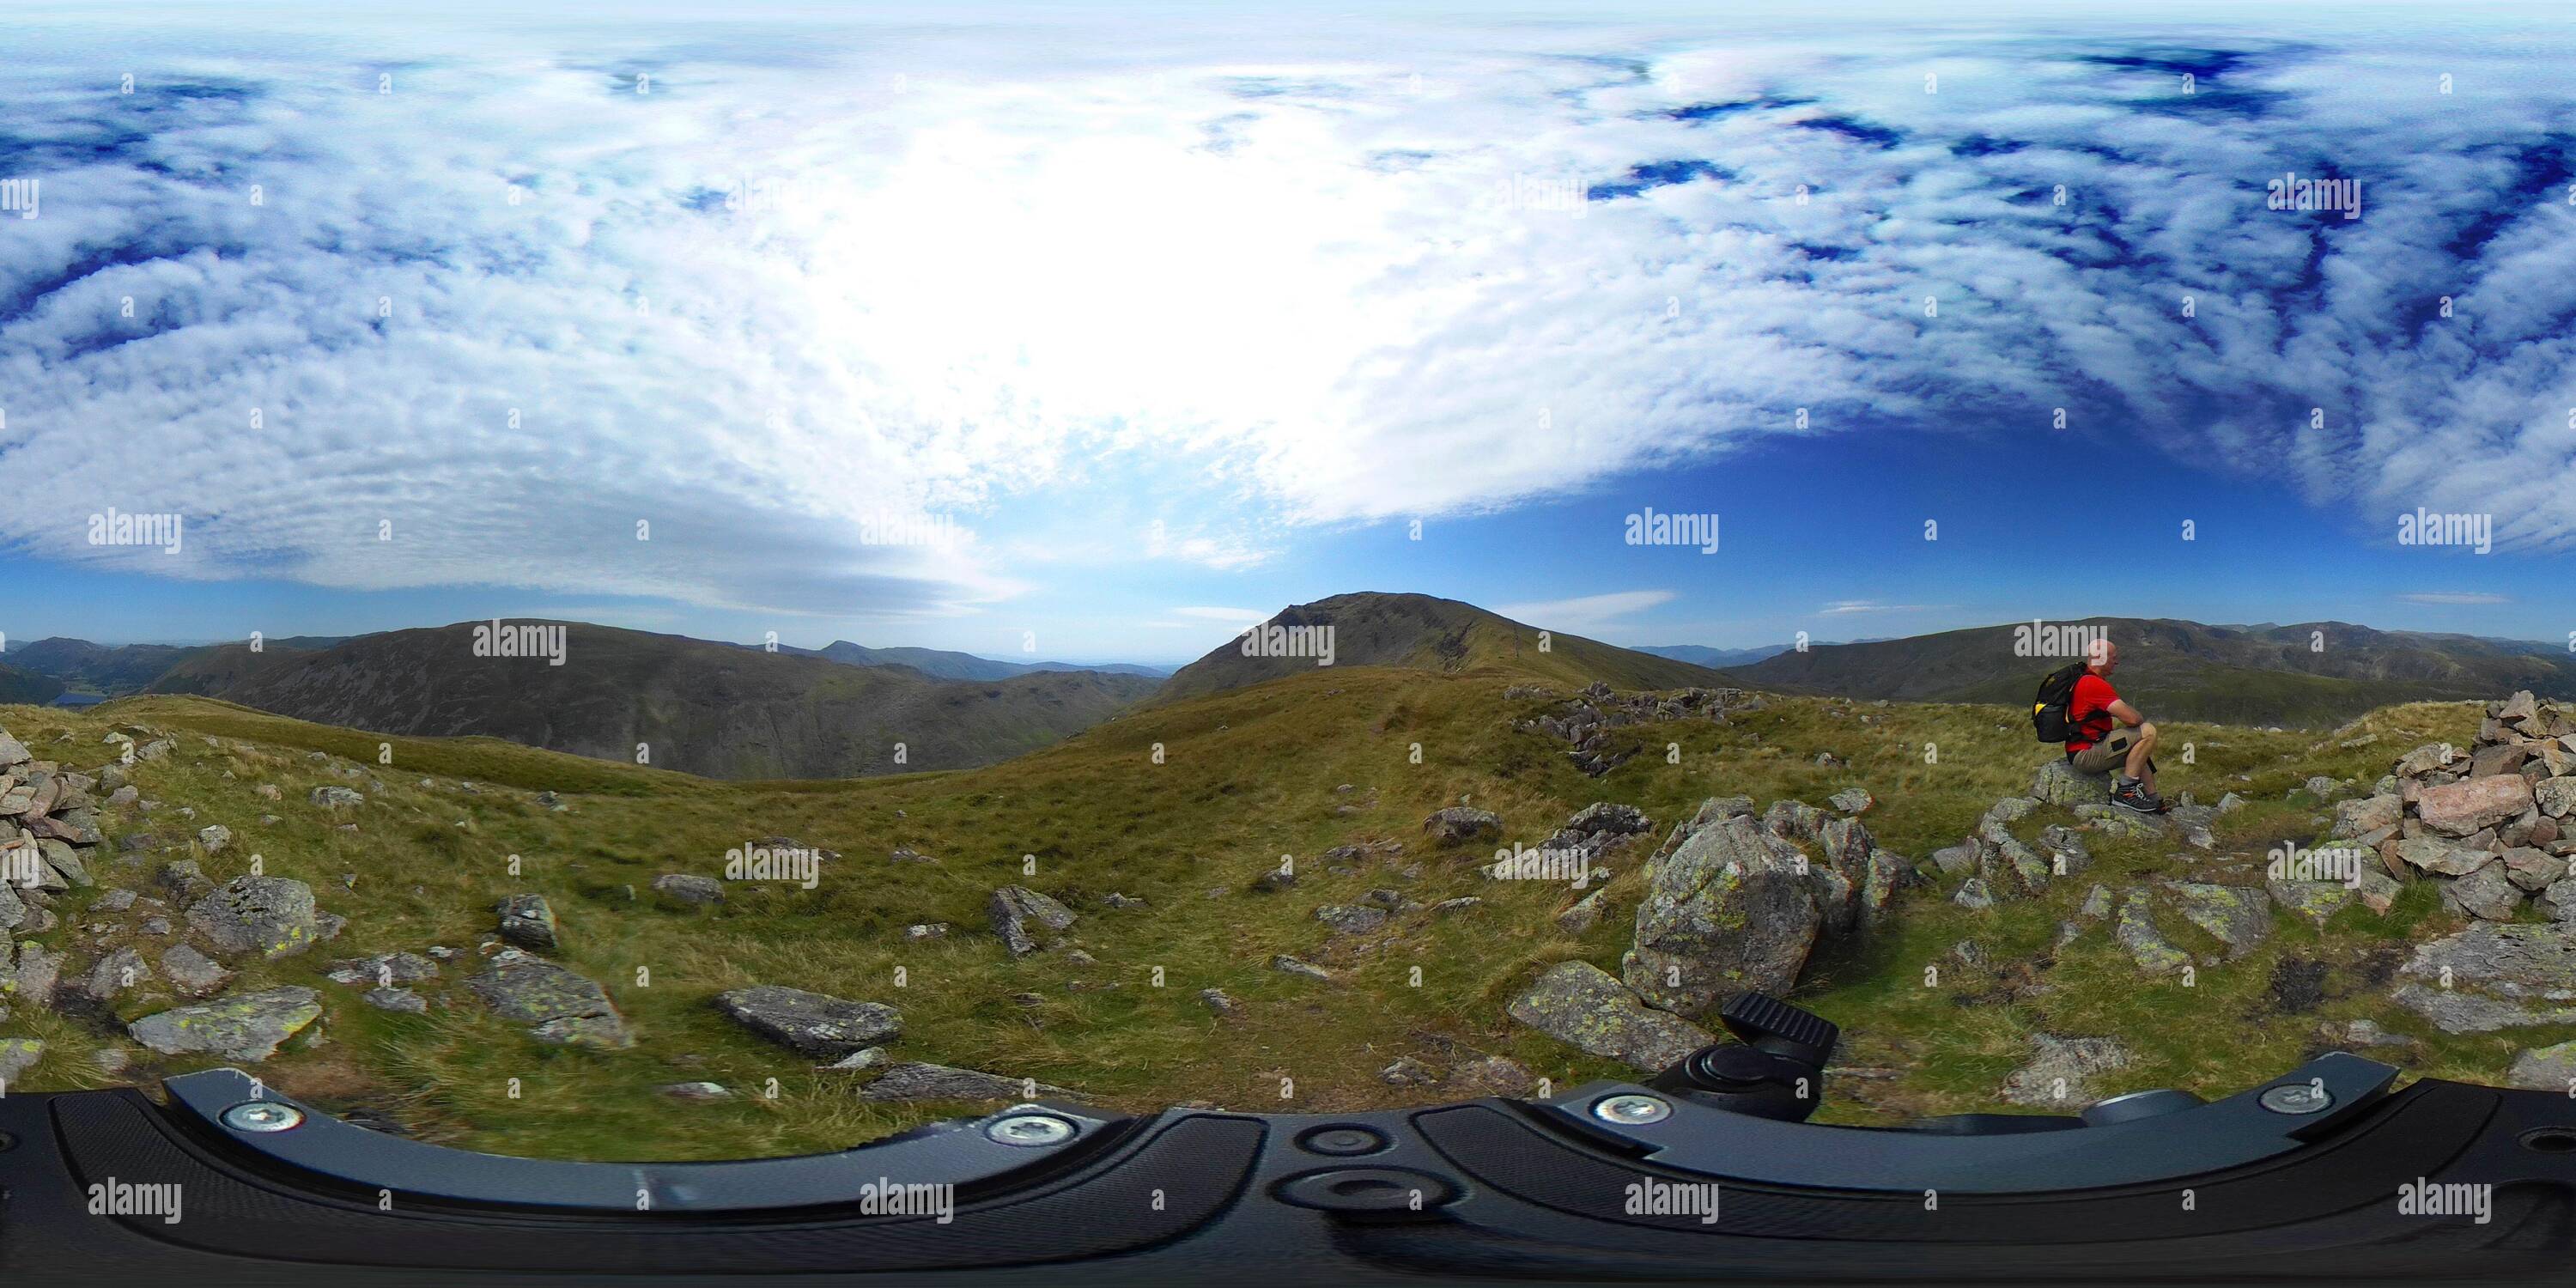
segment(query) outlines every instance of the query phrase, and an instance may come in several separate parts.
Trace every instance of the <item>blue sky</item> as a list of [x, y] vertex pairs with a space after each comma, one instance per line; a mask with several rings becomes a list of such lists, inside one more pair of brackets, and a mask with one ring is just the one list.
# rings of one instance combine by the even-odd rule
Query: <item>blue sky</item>
[[[1067, 10], [652, 9], [643, 17], [351, 17], [348, 8], [11, 10], [1, 36], [0, 180], [37, 180], [34, 218], [0, 217], [0, 633], [126, 641], [336, 634], [495, 616], [554, 615], [717, 638], [933, 645], [999, 656], [1183, 661], [1279, 606], [1359, 588], [1432, 592], [1620, 643], [1750, 645], [2111, 612], [2224, 622], [2316, 620], [2563, 640], [2576, 532], [2576, 167], [2570, 37], [2545, 9], [2378, 6], [2155, 7], [1990, 7], [1955, 25], [1879, 9], [1397, 11], [1397, 16], [1106, 5]], [[1625, 518], [1642, 510], [1721, 515], [1720, 551], [1625, 545]], [[2397, 517], [2420, 508], [2484, 519], [2492, 553], [2398, 543]], [[90, 542], [90, 516], [180, 515], [182, 550]], [[2271, 209], [2270, 181], [2350, 179], [2353, 211]]]

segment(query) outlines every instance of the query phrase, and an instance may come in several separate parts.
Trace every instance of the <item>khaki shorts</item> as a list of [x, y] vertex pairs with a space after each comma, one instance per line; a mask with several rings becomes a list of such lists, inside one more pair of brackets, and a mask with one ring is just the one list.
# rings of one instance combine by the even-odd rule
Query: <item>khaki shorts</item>
[[2137, 736], [2135, 727], [2115, 726], [2100, 742], [2068, 757], [2070, 765], [2078, 773], [2103, 774], [2121, 770]]

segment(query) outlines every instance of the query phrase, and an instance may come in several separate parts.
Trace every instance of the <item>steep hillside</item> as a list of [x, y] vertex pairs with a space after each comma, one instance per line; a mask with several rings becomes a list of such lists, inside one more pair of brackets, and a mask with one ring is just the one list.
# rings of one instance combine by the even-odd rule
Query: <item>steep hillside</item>
[[1036, 673], [993, 682], [940, 682], [899, 667], [862, 667], [677, 637], [565, 622], [563, 666], [540, 658], [475, 656], [475, 623], [370, 635], [315, 651], [225, 647], [180, 665], [153, 686], [153, 692], [200, 694], [314, 721], [385, 733], [493, 736], [525, 745], [631, 762], [642, 745], [655, 766], [718, 778], [832, 778], [991, 763], [1053, 742], [1107, 718], [1152, 691], [1152, 680], [1087, 672]]
[[1487, 673], [1579, 686], [1598, 681], [1626, 690], [1731, 685], [1727, 675], [1684, 662], [1661, 658], [1517, 622], [1463, 602], [1411, 594], [1360, 592], [1286, 608], [1256, 629], [1260, 634], [1295, 641], [1303, 631], [1331, 628], [1331, 666], [1319, 668], [1317, 656], [1247, 656], [1243, 640], [1229, 641], [1174, 674], [1156, 695], [1159, 702], [1195, 697], [1322, 670], [1377, 666], [1427, 670], [1450, 674]]
[[[2576, 696], [2576, 660], [2529, 644], [2379, 631], [2338, 622], [2236, 629], [2173, 620], [2094, 618], [2067, 624], [2106, 628], [2122, 652], [2119, 688], [2150, 715], [2239, 723], [2323, 727], [2394, 702], [2478, 699], [2525, 688], [2550, 697]], [[2026, 703], [2041, 677], [2068, 659], [2017, 653], [2017, 624], [1877, 642], [1815, 646], [1804, 652], [1787, 652], [1733, 672], [1745, 683], [1786, 691], [1905, 701]]]
[[0, 704], [18, 704], [41, 705], [50, 701], [64, 691], [65, 686], [51, 677], [11, 665], [0, 664]]
[[75, 688], [118, 695], [140, 691], [177, 664], [212, 650], [210, 646], [183, 646], [143, 644], [109, 647], [78, 639], [52, 637], [13, 648], [8, 656], [13, 665], [56, 678]]

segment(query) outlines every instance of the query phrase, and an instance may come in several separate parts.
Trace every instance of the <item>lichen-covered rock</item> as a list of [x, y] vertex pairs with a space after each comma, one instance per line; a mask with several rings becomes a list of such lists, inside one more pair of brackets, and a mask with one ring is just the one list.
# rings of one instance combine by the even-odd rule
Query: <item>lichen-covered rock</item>
[[2090, 888], [2079, 909], [2079, 915], [2087, 919], [2098, 920], [2109, 917], [2113, 910], [2112, 894], [2106, 885], [2096, 884]]
[[1663, 1008], [1685, 1016], [1700, 1016], [1745, 989], [1783, 995], [1793, 986], [1825, 918], [1811, 873], [1819, 870], [1796, 847], [1748, 817], [1731, 817], [1698, 833], [1656, 866], [1636, 916], [1635, 944], [1622, 960], [1622, 975], [1632, 989]]
[[1077, 921], [1077, 914], [1055, 899], [1022, 886], [1012, 885], [997, 889], [988, 901], [987, 916], [994, 932], [1011, 957], [1020, 958], [1041, 950], [1040, 932], [1061, 932]]
[[2503, 1084], [2508, 1087], [2553, 1092], [2565, 1095], [2576, 1095], [2576, 1040], [2542, 1048], [2525, 1050], [2517, 1054]]
[[2454, 912], [2490, 921], [2510, 921], [2520, 908], [2525, 893], [2510, 880], [2503, 863], [2492, 861], [2464, 876], [2442, 885], [2441, 896], [2444, 906]]
[[1077, 1098], [1079, 1093], [1031, 1080], [925, 1063], [894, 1064], [859, 1092], [859, 1099], [877, 1102], [1026, 1100], [1041, 1097]]
[[54, 999], [64, 962], [63, 955], [48, 953], [42, 944], [27, 940], [19, 945], [13, 970], [15, 989], [8, 994], [11, 1001], [40, 1009], [50, 1007]]
[[2451, 1034], [2576, 1021], [2576, 927], [2564, 924], [2478, 922], [2452, 935], [2419, 945], [2410, 961], [2398, 971], [2405, 980], [2395, 991], [2395, 999]]
[[186, 919], [221, 958], [256, 954], [270, 959], [304, 953], [320, 936], [313, 895], [307, 883], [287, 878], [245, 875], [229, 882], [187, 907]]
[[314, 788], [308, 799], [314, 804], [329, 809], [338, 809], [363, 805], [365, 797], [353, 789], [337, 785], [325, 785]]
[[2087, 804], [2107, 805], [2112, 787], [2110, 775], [2087, 775], [2076, 772], [2065, 758], [2061, 757], [2049, 760], [2036, 771], [2029, 795], [2043, 802], [2068, 807]]
[[2340, 882], [2267, 879], [2265, 889], [2278, 906], [2322, 928], [2331, 917], [2354, 901], [2356, 891]]
[[336, 983], [347, 985], [368, 984], [379, 986], [406, 984], [438, 977], [442, 971], [435, 960], [405, 950], [367, 957], [345, 959], [334, 963], [326, 977]]
[[1981, 847], [1975, 840], [1969, 840], [1934, 852], [1931, 857], [1938, 870], [1948, 876], [1963, 876], [1975, 871]]
[[2150, 974], [2177, 973], [2192, 963], [2190, 957], [2165, 939], [2152, 920], [2149, 900], [2145, 891], [2132, 891], [2124, 899], [2119, 910], [2115, 936], [2121, 948], [2129, 954], [2141, 970]]
[[1649, 1007], [1617, 979], [1589, 963], [1571, 960], [1552, 967], [1507, 1006], [1509, 1016], [1520, 1023], [1593, 1054], [1647, 1072], [1660, 1072], [1714, 1039], [1711, 1034], [1676, 1015]]
[[2043, 1033], [2029, 1034], [2034, 1059], [2007, 1077], [1999, 1092], [2006, 1101], [2027, 1107], [2071, 1111], [2099, 1098], [2102, 1089], [2095, 1080], [2130, 1064], [2130, 1054], [2116, 1042], [2105, 1038], [2062, 1038]]
[[549, 903], [541, 894], [525, 893], [506, 896], [495, 905], [499, 932], [504, 939], [531, 950], [552, 951], [559, 947], [558, 923]]
[[526, 1026], [531, 1036], [548, 1044], [620, 1048], [634, 1045], [621, 1016], [600, 985], [574, 972], [512, 947], [492, 956], [485, 971], [466, 980], [466, 986], [500, 1016]]
[[2339, 839], [2354, 838], [2383, 827], [2391, 827], [2400, 823], [2404, 814], [2404, 801], [2396, 795], [2374, 795], [2340, 802], [2335, 807], [2335, 821], [2330, 835]]
[[1992, 909], [1996, 901], [1984, 880], [1978, 877], [1969, 877], [1954, 894], [1951, 901], [1958, 906], [1974, 910]]
[[1348, 935], [1368, 933], [1383, 928], [1388, 918], [1388, 912], [1382, 908], [1359, 905], [1324, 905], [1316, 909], [1315, 916], [1337, 935]]
[[2257, 948], [2269, 935], [2272, 927], [2271, 902], [2264, 889], [2189, 882], [2172, 882], [2166, 887], [2175, 897], [2184, 918], [2227, 944], [2229, 957], [2239, 957]]
[[235, 1062], [259, 1062], [274, 1055], [278, 1046], [320, 1017], [323, 1009], [313, 988], [283, 986], [172, 1009], [138, 1019], [126, 1027], [129, 1038], [162, 1055], [208, 1053]]
[[1762, 817], [1762, 826], [1774, 835], [1789, 840], [1814, 842], [1828, 816], [1823, 811], [1796, 800], [1783, 799], [1773, 803]]
[[1439, 844], [1453, 844], [1474, 840], [1499, 838], [1503, 825], [1500, 817], [1491, 811], [1462, 807], [1449, 807], [1434, 812], [1425, 819], [1424, 828]]
[[[14, 1038], [0, 1038], [0, 1093], [4, 1093], [15, 1085], [21, 1075], [40, 1061], [46, 1045], [39, 1039]], [[0, 739], [5, 739], [5, 734], [0, 734]]]
[[1875, 805], [1875, 799], [1870, 793], [1860, 787], [1852, 787], [1836, 793], [1829, 797], [1829, 804], [1846, 814], [1857, 815], [1865, 813]]
[[2420, 871], [2436, 875], [2452, 877], [2466, 876], [2493, 861], [2496, 855], [2482, 847], [2473, 847], [2445, 837], [2427, 835], [2393, 842], [2394, 853], [2401, 862]]
[[1564, 829], [1586, 836], [1622, 836], [1646, 832], [1652, 828], [1652, 820], [1636, 807], [1610, 802], [1597, 802], [1578, 812], [1567, 821]]
[[90, 998], [102, 1003], [110, 1002], [128, 990], [154, 981], [156, 977], [149, 964], [132, 946], [117, 949], [96, 963], [80, 981], [79, 988]]
[[656, 877], [651, 884], [652, 889], [682, 903], [697, 906], [708, 906], [723, 902], [725, 895], [722, 883], [714, 878], [697, 874], [665, 873]]
[[2535, 803], [2544, 814], [2554, 819], [2564, 819], [2576, 813], [2576, 776], [2557, 776], [2542, 781], [2534, 787]]
[[898, 1037], [901, 1030], [901, 1013], [882, 1003], [850, 1001], [819, 993], [773, 985], [763, 985], [720, 993], [713, 1002], [722, 1013], [758, 1034], [816, 1058], [831, 1060]]
[[210, 996], [218, 991], [233, 978], [233, 973], [194, 948], [184, 944], [174, 946], [162, 955], [161, 972], [182, 993], [197, 997]]

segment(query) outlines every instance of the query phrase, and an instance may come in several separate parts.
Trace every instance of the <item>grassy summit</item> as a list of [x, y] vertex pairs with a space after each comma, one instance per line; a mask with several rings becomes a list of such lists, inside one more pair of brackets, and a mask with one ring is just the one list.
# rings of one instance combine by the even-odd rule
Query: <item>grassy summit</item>
[[[1511, 726], [1553, 704], [1503, 692], [1526, 676], [1339, 666], [1146, 710], [1001, 766], [869, 780], [729, 784], [474, 739], [383, 739], [195, 698], [134, 698], [85, 712], [0, 708], [0, 720], [38, 755], [89, 768], [110, 728], [144, 726], [177, 734], [174, 754], [131, 770], [153, 812], [108, 818], [111, 837], [149, 832], [172, 850], [97, 861], [99, 886], [64, 896], [52, 942], [79, 966], [139, 936], [88, 905], [113, 885], [151, 892], [151, 871], [213, 822], [238, 838], [202, 866], [217, 883], [249, 868], [305, 880], [347, 931], [306, 955], [248, 964], [232, 992], [275, 982], [318, 987], [327, 1008], [318, 1046], [300, 1035], [260, 1070], [273, 1085], [331, 1108], [381, 1110], [428, 1139], [502, 1153], [614, 1159], [739, 1157], [837, 1148], [965, 1107], [864, 1102], [865, 1074], [832, 1073], [727, 1021], [708, 1002], [720, 990], [771, 983], [897, 1006], [905, 1018], [894, 1056], [1036, 1078], [1133, 1111], [1194, 1099], [1247, 1109], [1319, 1110], [1444, 1099], [1441, 1089], [1389, 1086], [1379, 1071], [1407, 1053], [1441, 1064], [1458, 1047], [1507, 1056], [1557, 1085], [1630, 1072], [1509, 1022], [1504, 1004], [1546, 965], [1580, 957], [1615, 971], [1641, 885], [1641, 848], [1615, 860], [1607, 916], [1578, 938], [1552, 920], [1578, 893], [1561, 884], [1487, 879], [1490, 844], [1437, 848], [1421, 829], [1429, 811], [1464, 800], [1502, 814], [1506, 840], [1534, 845], [1579, 808], [1603, 799], [1642, 807], [1661, 834], [1711, 794], [1808, 800], [1859, 784], [1882, 802], [1866, 818], [1883, 843], [1918, 859], [1957, 840], [2047, 756], [2012, 710], [1786, 699], [1722, 725], [1697, 719], [1631, 729], [1653, 749], [1599, 780], [1575, 772], [1555, 740]], [[2300, 784], [2313, 773], [2370, 779], [2407, 747], [2474, 728], [2473, 708], [2419, 705], [2385, 711], [2331, 738], [2180, 725], [2167, 792], [2236, 790], [2256, 803], [2221, 820], [2219, 856], [2174, 856], [2168, 843], [2094, 837], [2095, 870], [2036, 899], [1975, 913], [1944, 901], [1954, 881], [1902, 892], [1886, 930], [1812, 961], [1796, 998], [1845, 1025], [1844, 1065], [1880, 1072], [1834, 1082], [1829, 1120], [1887, 1122], [1917, 1113], [1989, 1109], [2033, 1030], [2117, 1037], [2139, 1055], [2100, 1091], [2163, 1085], [2221, 1094], [2296, 1062], [2321, 1018], [2369, 1017], [2425, 1043], [2401, 1056], [2423, 1072], [2494, 1079], [2515, 1047], [2553, 1034], [2448, 1038], [2393, 1007], [2369, 982], [2432, 909], [2416, 890], [2385, 921], [2351, 910], [2320, 932], [2287, 916], [2260, 951], [2201, 970], [2194, 986], [2142, 977], [2100, 926], [2064, 949], [2052, 940], [2088, 886], [2206, 868], [2325, 830]], [[541, 1046], [462, 989], [503, 894], [543, 893], [563, 924], [559, 962], [605, 985], [639, 1040], [616, 1052]], [[154, 1059], [95, 1017], [21, 1009], [0, 1031], [49, 1044], [21, 1087], [94, 1086], [222, 1062]], [[649, 890], [664, 871], [722, 876], [726, 851], [773, 835], [839, 851], [814, 890], [733, 882], [719, 908], [689, 909]], [[425, 1016], [381, 1013], [320, 976], [335, 958], [454, 946]], [[1086, 967], [1059, 949], [1012, 961], [985, 927], [985, 899], [1003, 884], [1025, 884], [1071, 905]], [[1376, 932], [1336, 937], [1313, 913], [1382, 887], [1424, 905], [1473, 894], [1484, 906], [1451, 916], [1401, 912]], [[675, 1103], [652, 1088], [699, 1079], [746, 1093], [710, 1103]], [[307, 799], [319, 785], [356, 786], [368, 802], [334, 816]], [[1271, 894], [1249, 885], [1294, 855], [1297, 885]], [[1326, 966], [1330, 983], [1272, 970], [1281, 952]], [[1375, 841], [1404, 847], [1337, 865], [1324, 850]], [[149, 990], [117, 999], [124, 1019], [171, 1005]], [[92, 1061], [103, 1046], [142, 1057], [114, 1076]], [[1238, 1015], [1220, 1019], [1198, 997], [1211, 987], [1236, 999]], [[1980, 940], [1986, 966], [1964, 966], [1951, 952], [1961, 938]], [[952, 924], [946, 940], [907, 941], [903, 926]], [[2178, 923], [2166, 934], [2196, 951], [2214, 942]], [[538, 790], [562, 792], [568, 811], [540, 807]], [[1148, 906], [1104, 907], [1113, 890]], [[2070, 820], [2046, 808], [2023, 827]]]

